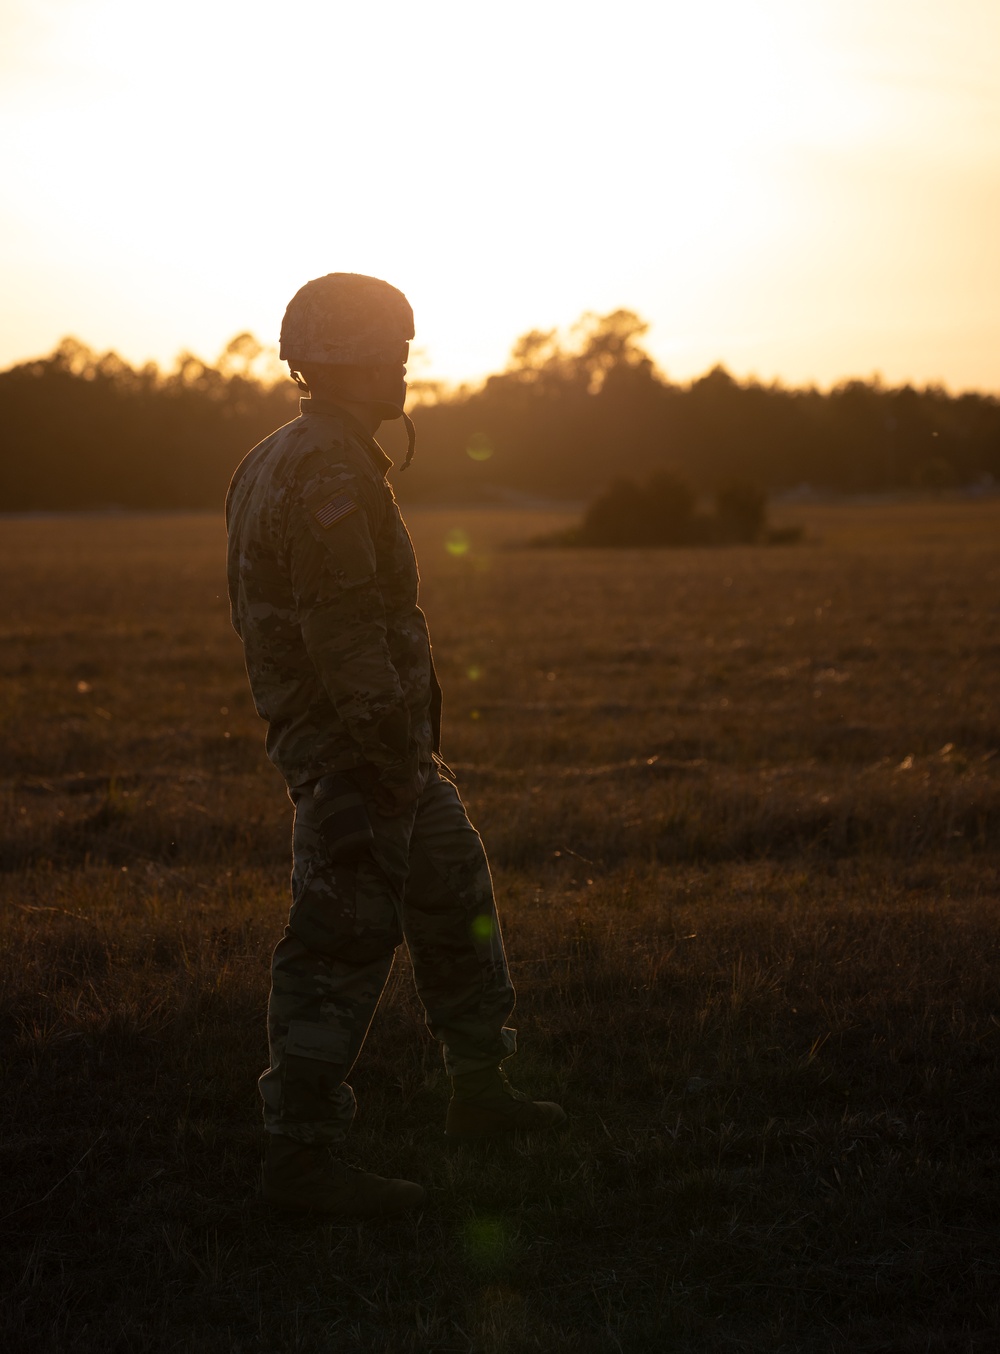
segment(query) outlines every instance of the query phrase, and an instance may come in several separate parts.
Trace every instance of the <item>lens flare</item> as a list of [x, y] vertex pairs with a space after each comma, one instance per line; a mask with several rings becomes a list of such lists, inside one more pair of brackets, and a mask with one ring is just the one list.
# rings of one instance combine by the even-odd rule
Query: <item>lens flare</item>
[[482, 914], [474, 918], [471, 929], [473, 938], [481, 942], [487, 942], [492, 939], [494, 931], [494, 923], [492, 917], [486, 914]]
[[475, 433], [470, 437], [466, 452], [469, 458], [477, 462], [483, 462], [490, 459], [494, 453], [494, 447], [490, 438], [484, 433]]
[[467, 533], [460, 528], [455, 528], [448, 532], [445, 538], [445, 549], [452, 557], [459, 558], [467, 554], [472, 544]]
[[469, 1222], [466, 1228], [464, 1238], [466, 1251], [469, 1259], [482, 1268], [494, 1269], [501, 1265], [506, 1258], [510, 1248], [510, 1238], [502, 1220], [494, 1218], [478, 1218]]

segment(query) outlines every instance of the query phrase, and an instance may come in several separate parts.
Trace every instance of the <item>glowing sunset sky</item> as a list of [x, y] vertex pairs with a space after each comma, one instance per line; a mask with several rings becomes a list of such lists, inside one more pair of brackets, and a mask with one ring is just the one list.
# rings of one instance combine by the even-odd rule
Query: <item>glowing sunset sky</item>
[[286, 301], [304, 280], [335, 269], [383, 275], [411, 297], [427, 373], [455, 381], [499, 369], [520, 332], [568, 325], [584, 311], [631, 307], [652, 323], [647, 344], [668, 374], [682, 380], [722, 360], [737, 374], [825, 384], [852, 373], [1000, 391], [1000, 4], [995, 0], [669, 0], [374, 3], [175, 0], [169, 6], [112, 0], [4, 0], [0, 12], [0, 144], [2, 148], [0, 366], [49, 351], [63, 335], [169, 365], [182, 347], [212, 359], [243, 328], [273, 344]]

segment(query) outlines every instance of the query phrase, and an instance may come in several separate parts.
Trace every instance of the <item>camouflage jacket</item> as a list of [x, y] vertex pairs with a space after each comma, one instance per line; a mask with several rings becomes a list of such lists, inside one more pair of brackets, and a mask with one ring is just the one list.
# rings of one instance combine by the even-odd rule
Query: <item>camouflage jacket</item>
[[249, 453], [234, 474], [227, 498], [228, 581], [233, 623], [243, 642], [250, 685], [258, 713], [268, 721], [267, 754], [292, 787], [331, 771], [372, 764], [384, 783], [405, 783], [431, 758], [439, 737], [440, 691], [434, 673], [425, 618], [417, 603], [418, 575], [412, 544], [385, 476], [392, 463], [379, 446], [351, 416], [325, 401], [302, 399], [299, 418], [277, 430]]

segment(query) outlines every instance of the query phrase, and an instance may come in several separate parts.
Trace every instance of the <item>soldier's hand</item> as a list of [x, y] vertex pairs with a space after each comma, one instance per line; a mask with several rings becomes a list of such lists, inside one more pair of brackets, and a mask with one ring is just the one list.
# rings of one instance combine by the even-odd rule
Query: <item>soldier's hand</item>
[[399, 783], [388, 783], [380, 781], [374, 796], [376, 812], [382, 817], [394, 817], [401, 816], [414, 808], [420, 793], [416, 778]]

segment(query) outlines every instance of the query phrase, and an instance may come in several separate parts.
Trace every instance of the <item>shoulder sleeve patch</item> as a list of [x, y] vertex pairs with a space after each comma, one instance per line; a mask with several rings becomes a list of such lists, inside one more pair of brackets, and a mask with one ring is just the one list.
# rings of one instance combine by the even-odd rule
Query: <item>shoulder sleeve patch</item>
[[313, 516], [322, 528], [327, 528], [357, 510], [358, 504], [349, 492], [340, 492], [329, 498], [313, 511]]

